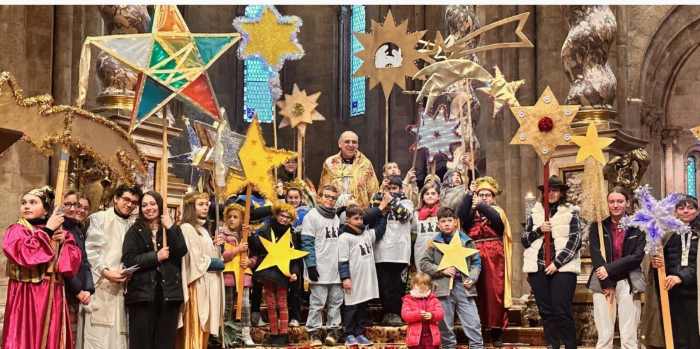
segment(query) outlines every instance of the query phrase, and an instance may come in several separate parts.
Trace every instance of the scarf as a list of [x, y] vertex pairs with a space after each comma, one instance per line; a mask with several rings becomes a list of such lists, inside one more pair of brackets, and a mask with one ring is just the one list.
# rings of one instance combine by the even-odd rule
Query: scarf
[[318, 211], [324, 218], [331, 219], [336, 215], [336, 208], [334, 207], [330, 207], [330, 208], [320, 205], [316, 207]]
[[115, 206], [113, 209], [115, 214], [119, 217], [124, 219], [128, 219], [130, 218], [130, 214], [124, 215], [123, 216]]
[[47, 218], [41, 217], [43, 218], [36, 218], [28, 220], [21, 219], [19, 222], [21, 224], [25, 226], [28, 226], [22, 222], [25, 221], [32, 226], [42, 226], [46, 225], [47, 221]]
[[426, 220], [426, 219], [437, 215], [437, 211], [438, 211], [440, 207], [439, 202], [437, 202], [431, 206], [429, 206], [425, 205], [420, 208], [418, 214], [419, 216], [419, 220]]

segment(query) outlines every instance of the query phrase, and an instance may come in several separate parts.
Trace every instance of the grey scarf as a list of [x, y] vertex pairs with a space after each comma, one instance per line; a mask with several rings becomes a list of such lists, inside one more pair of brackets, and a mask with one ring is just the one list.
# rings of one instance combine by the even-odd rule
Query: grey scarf
[[332, 207], [328, 208], [321, 205], [320, 205], [316, 207], [316, 208], [320, 214], [324, 217], [328, 219], [332, 219], [336, 214], [336, 208]]

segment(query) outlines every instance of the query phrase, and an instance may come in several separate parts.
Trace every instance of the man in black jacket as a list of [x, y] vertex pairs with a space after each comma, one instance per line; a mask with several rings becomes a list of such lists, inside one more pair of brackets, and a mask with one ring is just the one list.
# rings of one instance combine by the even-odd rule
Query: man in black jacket
[[[631, 227], [625, 229], [619, 224], [629, 205], [629, 195], [624, 188], [616, 187], [609, 192], [607, 199], [610, 217], [602, 221], [605, 257], [603, 256], [599, 236], [598, 226], [597, 222], [592, 222], [590, 228], [590, 252], [594, 271], [589, 278], [588, 287], [593, 291], [594, 319], [598, 334], [597, 348], [613, 348], [614, 328], [617, 314], [619, 316], [619, 326], [621, 346], [624, 349], [638, 348], [637, 336], [638, 318], [641, 311], [641, 306], [638, 294], [644, 291], [640, 266], [645, 253], [645, 236], [639, 229]], [[611, 307], [616, 310], [610, 311]]]

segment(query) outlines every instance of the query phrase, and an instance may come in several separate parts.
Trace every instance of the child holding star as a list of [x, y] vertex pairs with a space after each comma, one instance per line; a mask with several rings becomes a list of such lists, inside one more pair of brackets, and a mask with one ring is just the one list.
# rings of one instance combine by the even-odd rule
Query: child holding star
[[481, 269], [481, 262], [478, 252], [467, 257], [469, 275], [459, 272], [455, 266], [450, 266], [444, 269], [440, 268], [443, 257], [447, 258], [435, 244], [447, 245], [455, 238], [460, 239], [460, 245], [464, 248], [474, 249], [475, 245], [470, 237], [457, 228], [457, 216], [454, 210], [448, 207], [441, 207], [438, 212], [438, 226], [439, 232], [434, 237], [420, 262], [420, 270], [431, 276], [433, 280], [433, 289], [441, 304], [444, 311], [444, 319], [440, 323], [440, 329], [442, 348], [456, 348], [457, 343], [455, 334], [453, 330], [455, 311], [459, 318], [464, 332], [469, 341], [469, 348], [478, 349], [483, 348], [483, 340], [481, 332], [481, 324], [475, 300], [477, 294], [476, 285]]

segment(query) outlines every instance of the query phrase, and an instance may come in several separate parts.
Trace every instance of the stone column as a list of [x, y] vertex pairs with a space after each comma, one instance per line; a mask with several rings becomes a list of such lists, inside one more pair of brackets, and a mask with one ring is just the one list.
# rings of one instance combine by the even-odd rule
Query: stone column
[[[664, 155], [664, 184], [665, 194], [667, 194], [676, 191], [676, 170], [674, 164], [674, 148], [677, 144], [678, 138], [682, 130], [679, 128], [669, 128], [662, 131], [661, 137]], [[679, 179], [682, 183], [683, 179]]]

